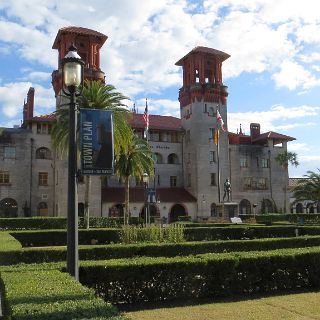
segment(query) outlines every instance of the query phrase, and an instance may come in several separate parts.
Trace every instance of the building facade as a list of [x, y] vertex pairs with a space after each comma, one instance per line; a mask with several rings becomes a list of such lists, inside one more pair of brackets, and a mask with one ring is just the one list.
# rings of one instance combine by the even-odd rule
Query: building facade
[[[228, 88], [223, 83], [222, 63], [231, 56], [223, 52], [205, 47], [196, 47], [176, 63], [183, 71], [182, 87], [179, 91], [180, 111], [180, 118], [150, 114], [149, 137], [149, 144], [154, 153], [155, 163], [154, 177], [150, 177], [148, 188], [149, 195], [154, 195], [149, 206], [152, 217], [174, 222], [180, 216], [189, 216], [194, 219], [213, 220], [227, 219], [235, 215], [265, 212], [288, 211], [289, 197], [287, 192], [288, 174], [275, 160], [278, 154], [287, 150], [287, 143], [295, 138], [272, 132], [261, 133], [259, 123], [250, 124], [250, 135], [243, 134], [241, 128], [238, 133], [228, 132], [227, 113]], [[54, 114], [34, 117], [33, 113], [35, 96], [34, 88], [30, 88], [23, 109], [23, 121], [21, 127], [2, 130], [0, 137], [0, 216], [66, 216], [67, 204], [67, 161], [65, 156], [57, 154], [52, 146], [50, 132], [55, 118]], [[85, 62], [85, 79], [105, 81], [104, 73], [100, 68], [100, 49], [107, 39], [105, 35], [90, 29], [75, 27], [67, 27], [59, 30], [52, 48], [58, 50], [58, 69], [51, 74], [57, 109], [68, 103], [61, 95], [62, 83], [61, 61], [71, 44], [75, 44], [81, 57]], [[90, 196], [90, 213], [94, 216], [119, 216], [123, 215], [124, 189], [116, 176], [92, 177]], [[132, 178], [130, 193], [130, 212], [132, 216], [145, 217], [146, 190], [140, 177]], [[135, 129], [136, 134], [142, 136], [144, 128], [143, 116], [134, 110], [128, 123]], [[80, 178], [78, 182], [78, 193], [79, 213], [83, 215], [84, 205], [84, 184]], [[231, 185], [231, 191], [226, 193], [224, 188], [227, 178]], [[224, 131], [221, 120], [217, 122], [219, 114], [224, 124]]]

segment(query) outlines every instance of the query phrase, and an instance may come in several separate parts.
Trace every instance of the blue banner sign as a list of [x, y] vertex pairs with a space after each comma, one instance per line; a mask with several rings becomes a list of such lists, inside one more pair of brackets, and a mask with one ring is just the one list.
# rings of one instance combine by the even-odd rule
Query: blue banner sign
[[114, 150], [113, 127], [113, 114], [111, 111], [92, 109], [80, 109], [80, 129], [81, 171], [83, 175], [106, 175], [113, 174], [114, 170]]

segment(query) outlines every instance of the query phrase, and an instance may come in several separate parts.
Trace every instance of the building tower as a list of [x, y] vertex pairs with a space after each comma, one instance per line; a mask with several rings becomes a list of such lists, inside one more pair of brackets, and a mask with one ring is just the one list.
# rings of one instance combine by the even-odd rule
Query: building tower
[[[222, 78], [222, 62], [231, 57], [227, 54], [217, 50], [205, 47], [196, 47], [175, 64], [182, 67], [183, 71], [183, 85], [179, 92], [180, 107], [182, 126], [185, 130], [184, 145], [184, 168], [183, 166], [185, 186], [188, 191], [197, 198], [198, 212], [198, 216], [205, 216], [210, 211], [212, 216], [217, 216], [217, 208], [222, 201], [223, 193], [223, 184], [226, 178], [230, 178], [228, 147], [228, 133], [222, 131], [216, 119], [217, 109], [222, 117], [226, 129], [227, 127], [227, 87], [223, 85]], [[214, 136], [219, 127], [220, 133], [219, 146], [214, 143]]]
[[[104, 73], [100, 68], [100, 50], [107, 39], [107, 36], [94, 30], [73, 26], [63, 28], [59, 30], [53, 44], [52, 48], [58, 50], [58, 68], [52, 74], [52, 83], [56, 99], [56, 106], [58, 109], [60, 105], [69, 104], [70, 100], [59, 93], [62, 91], [62, 69], [61, 60], [64, 58], [72, 44], [77, 47], [77, 52], [85, 63], [84, 68], [84, 80], [97, 80], [105, 82], [105, 77]], [[57, 216], [65, 214], [67, 209], [67, 193], [64, 191], [67, 190], [67, 179], [68, 175], [66, 158], [57, 157], [55, 163], [55, 197], [56, 201], [55, 208], [55, 213]], [[90, 214], [94, 216], [101, 216], [101, 181], [99, 177], [92, 177], [92, 181], [90, 191]], [[86, 191], [84, 183], [80, 182], [78, 186], [78, 213], [83, 216], [85, 205], [85, 193]]]
[[98, 80], [105, 81], [105, 77], [104, 73], [100, 68], [100, 50], [108, 37], [101, 33], [90, 29], [79, 27], [71, 26], [69, 27], [61, 28], [58, 32], [53, 44], [52, 48], [58, 50], [58, 70], [53, 71], [52, 76], [52, 83], [57, 101], [57, 105], [60, 103], [59, 94], [62, 88], [62, 70], [61, 61], [67, 53], [70, 46], [73, 44], [77, 47], [77, 52], [85, 63], [84, 70], [84, 80]]

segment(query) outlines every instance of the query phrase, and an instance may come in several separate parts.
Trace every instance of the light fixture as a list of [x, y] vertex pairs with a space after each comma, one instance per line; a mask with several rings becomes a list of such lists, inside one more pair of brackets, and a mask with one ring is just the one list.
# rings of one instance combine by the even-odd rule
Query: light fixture
[[66, 96], [70, 97], [69, 120], [69, 135], [68, 170], [68, 196], [67, 241], [67, 272], [77, 280], [79, 280], [79, 265], [78, 242], [78, 215], [77, 186], [76, 182], [77, 176], [77, 159], [76, 150], [77, 146], [76, 131], [77, 126], [76, 107], [76, 97], [81, 94], [83, 82], [83, 69], [84, 63], [78, 54], [74, 45], [72, 45], [66, 55], [62, 60], [63, 77], [62, 84], [62, 91]]

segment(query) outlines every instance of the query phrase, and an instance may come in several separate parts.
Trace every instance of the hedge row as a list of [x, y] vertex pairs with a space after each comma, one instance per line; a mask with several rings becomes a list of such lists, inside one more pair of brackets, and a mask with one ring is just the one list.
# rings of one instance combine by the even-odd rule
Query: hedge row
[[[22, 218], [0, 218], [0, 230], [17, 230], [46, 229], [67, 229], [67, 217], [24, 217]], [[118, 227], [123, 225], [123, 218], [96, 217], [90, 217], [90, 228], [111, 228]], [[139, 218], [135, 217], [130, 217], [129, 224], [136, 225], [141, 224], [144, 222]], [[84, 218], [79, 218], [79, 228], [86, 228], [86, 223]]]
[[[55, 246], [66, 245], [67, 241], [67, 234], [66, 230], [35, 230], [31, 231], [13, 231], [9, 233], [21, 243], [23, 247]], [[97, 243], [101, 244], [116, 243], [120, 241], [119, 229], [111, 229], [97, 229], [79, 230], [78, 237], [79, 235], [79, 244], [90, 244]]]
[[299, 223], [304, 224], [302, 223], [313, 224], [319, 224], [320, 222], [320, 214], [308, 214], [298, 213], [296, 214], [272, 214], [250, 215], [239, 215], [239, 216], [244, 222], [251, 219], [255, 218], [257, 223], [267, 223], [280, 222], [287, 221], [293, 223]]
[[5, 314], [7, 319], [25, 320], [62, 319], [94, 319], [125, 320], [117, 314], [119, 314], [116, 308], [106, 303], [101, 299], [95, 297], [94, 291], [83, 286], [68, 275], [57, 270], [46, 270], [30, 271], [21, 268], [13, 271], [1, 271], [2, 290], [4, 293], [4, 300]]
[[[320, 235], [320, 226], [256, 226], [252, 227], [244, 226], [233, 226], [229, 228], [223, 227], [214, 228], [210, 227], [191, 228], [185, 227], [184, 232], [186, 241], [201, 241], [251, 239], [258, 238], [294, 237], [298, 235]], [[9, 233], [14, 237], [25, 247], [53, 246], [66, 245], [67, 234], [65, 230], [53, 230], [49, 231], [45, 230], [36, 230], [32, 231], [13, 231]], [[110, 228], [112, 229], [99, 229], [79, 230], [79, 244], [99, 244], [120, 243], [120, 229]]]
[[84, 262], [80, 268], [80, 281], [87, 286], [94, 288], [97, 293], [113, 303], [135, 303], [145, 301], [161, 301], [173, 299], [180, 299], [206, 297], [216, 297], [278, 291], [320, 287], [320, 248], [310, 248], [308, 249], [286, 249], [275, 251], [228, 254], [210, 254], [193, 257], [158, 258], [143, 258], [120, 260]]
[[[200, 242], [171, 243], [151, 244], [132, 244], [124, 245], [118, 244], [94, 246], [81, 246], [79, 249], [79, 258], [81, 261], [86, 260], [98, 260], [128, 258], [135, 258], [140, 256], [159, 257], [169, 257], [195, 255], [199, 254], [212, 253], [254, 251], [262, 251], [273, 250], [283, 248], [302, 248], [316, 246], [320, 246], [320, 236], [311, 236], [307, 237], [250, 240], [236, 240], [222, 241]], [[25, 248], [21, 250], [14, 250], [3, 252], [0, 251], [0, 264], [5, 265], [12, 265], [20, 263], [38, 263], [64, 261], [66, 260], [66, 247], [53, 247], [49, 248]]]
[[286, 226], [243, 226], [221, 227], [209, 227], [191, 228], [185, 227], [185, 237], [187, 241], [201, 241], [208, 240], [206, 241], [217, 240], [229, 240], [244, 239], [265, 238], [288, 237], [294, 237], [298, 235], [320, 235], [320, 226], [297, 226], [290, 225]]

